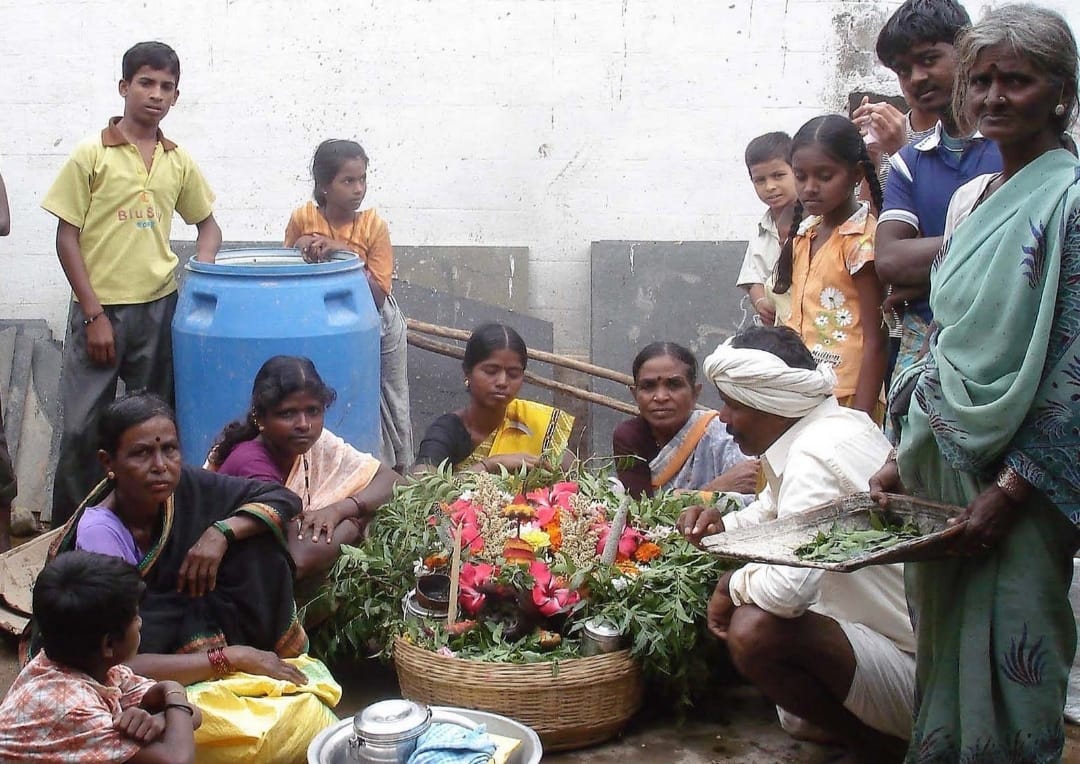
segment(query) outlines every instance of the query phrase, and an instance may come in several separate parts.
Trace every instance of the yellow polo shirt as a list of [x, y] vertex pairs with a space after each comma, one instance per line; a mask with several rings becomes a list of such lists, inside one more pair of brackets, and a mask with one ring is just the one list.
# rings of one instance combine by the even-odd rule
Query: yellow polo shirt
[[188, 154], [160, 132], [149, 171], [136, 146], [128, 142], [116, 125], [120, 118], [116, 116], [101, 133], [79, 143], [43, 200], [41, 207], [79, 229], [79, 244], [93, 290], [103, 305], [140, 304], [172, 294], [177, 289], [174, 274], [178, 259], [169, 244], [174, 210], [189, 224], [197, 224], [211, 215], [214, 196], [201, 172]]

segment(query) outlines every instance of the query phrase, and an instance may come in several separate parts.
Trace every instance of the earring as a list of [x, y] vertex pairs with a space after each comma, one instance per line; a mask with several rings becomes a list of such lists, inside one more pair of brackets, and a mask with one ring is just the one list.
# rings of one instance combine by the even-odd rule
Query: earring
[[116, 479], [115, 478], [115, 473], [112, 471], [108, 471], [107, 474], [107, 479], [111, 481]]
[[1059, 117], [1064, 116], [1066, 112], [1066, 108], [1064, 104], [1058, 103], [1054, 110], [1054, 114]]
[[465, 379], [464, 382], [464, 386], [468, 389], [470, 386], [470, 381], [469, 379]]
[[259, 424], [258, 427], [259, 432], [263, 432], [265, 428], [263, 425]]

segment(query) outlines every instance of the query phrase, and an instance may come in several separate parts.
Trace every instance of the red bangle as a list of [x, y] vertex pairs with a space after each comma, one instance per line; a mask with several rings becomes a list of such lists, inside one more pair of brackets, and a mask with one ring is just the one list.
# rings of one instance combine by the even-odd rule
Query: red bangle
[[216, 677], [223, 677], [234, 672], [234, 668], [224, 653], [224, 648], [213, 648], [207, 651], [207, 657]]

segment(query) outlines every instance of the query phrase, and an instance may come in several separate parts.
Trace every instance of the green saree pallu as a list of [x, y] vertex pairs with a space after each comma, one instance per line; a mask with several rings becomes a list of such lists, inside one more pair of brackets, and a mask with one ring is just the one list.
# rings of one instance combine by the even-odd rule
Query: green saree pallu
[[983, 555], [907, 565], [907, 592], [917, 639], [917, 712], [908, 762], [1047, 762], [1060, 760], [1064, 739], [1062, 708], [1076, 639], [1074, 617], [1067, 598], [1080, 514], [1080, 178], [1076, 158], [1063, 150], [1046, 153], [1011, 178], [964, 219], [939, 255], [931, 274], [931, 303], [936, 320], [927, 355], [899, 376], [892, 389], [900, 436], [897, 465], [909, 494], [964, 507], [994, 482], [1002, 466], [1011, 466], [1036, 488], [1003, 539]]

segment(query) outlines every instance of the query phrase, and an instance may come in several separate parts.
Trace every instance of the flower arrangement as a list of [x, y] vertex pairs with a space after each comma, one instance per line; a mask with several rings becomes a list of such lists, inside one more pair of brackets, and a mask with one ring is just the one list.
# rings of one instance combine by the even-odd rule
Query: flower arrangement
[[[652, 499], [629, 500], [604, 471], [575, 469], [566, 474], [536, 469], [505, 474], [433, 472], [397, 489], [393, 501], [382, 510], [365, 545], [345, 548], [320, 601], [331, 610], [331, 622], [315, 634], [315, 650], [330, 657], [373, 647], [386, 655], [393, 636], [404, 635], [419, 646], [467, 659], [517, 662], [554, 661], [579, 656], [581, 630], [586, 619], [600, 617], [620, 629], [647, 676], [667, 684], [679, 701], [689, 700], [691, 678], [707, 676], [698, 643], [704, 627], [706, 605], [721, 570], [717, 560], [688, 544], [673, 528], [678, 512], [699, 500], [695, 495], [665, 493]], [[461, 619], [449, 627], [444, 619], [407, 620], [401, 605], [420, 575], [450, 572], [457, 543], [461, 545], [457, 603]]]

